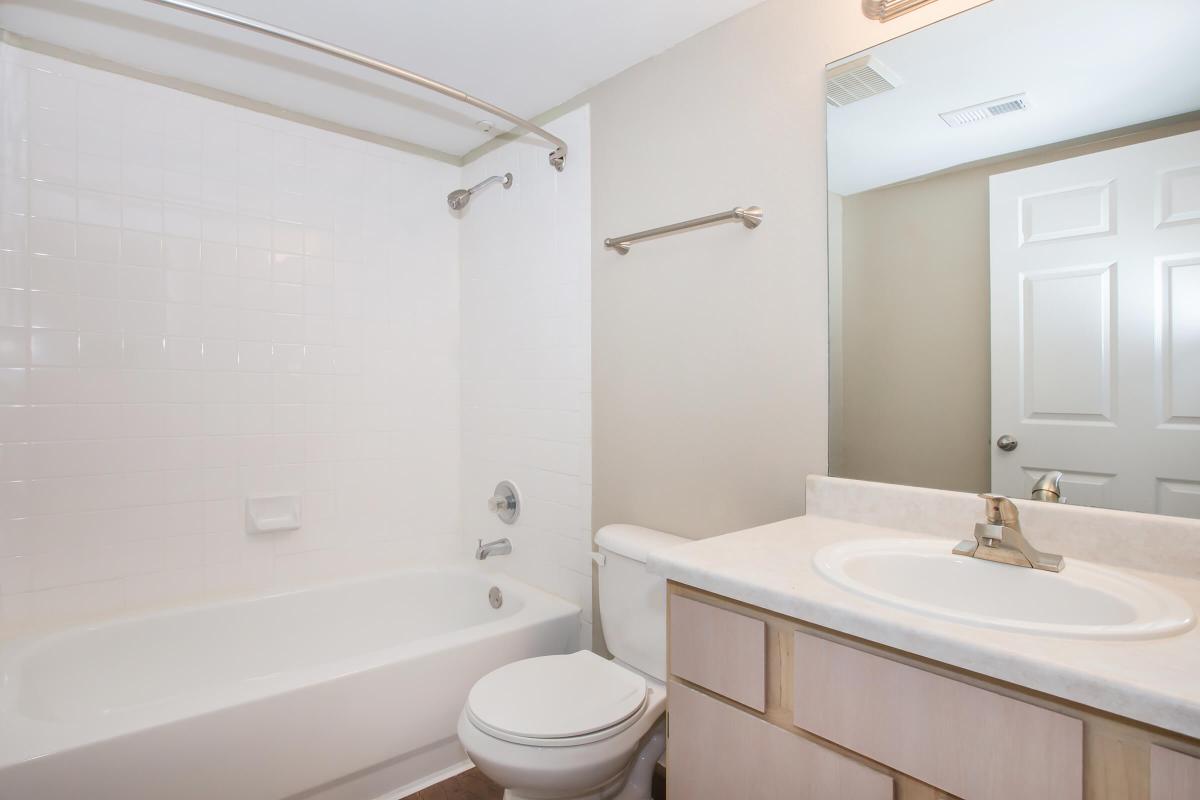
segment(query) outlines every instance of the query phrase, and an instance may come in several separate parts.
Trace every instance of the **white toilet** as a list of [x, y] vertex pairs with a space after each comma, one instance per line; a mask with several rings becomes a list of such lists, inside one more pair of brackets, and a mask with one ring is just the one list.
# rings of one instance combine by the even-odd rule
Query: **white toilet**
[[630, 525], [609, 525], [597, 533], [600, 611], [607, 645], [616, 658], [610, 661], [585, 650], [571, 654], [531, 658], [506, 665], [481, 678], [473, 687], [458, 722], [458, 737], [469, 756], [483, 773], [506, 788], [505, 800], [649, 800], [654, 767], [665, 748], [666, 582], [644, 570], [648, 553], [689, 541], [670, 534]]

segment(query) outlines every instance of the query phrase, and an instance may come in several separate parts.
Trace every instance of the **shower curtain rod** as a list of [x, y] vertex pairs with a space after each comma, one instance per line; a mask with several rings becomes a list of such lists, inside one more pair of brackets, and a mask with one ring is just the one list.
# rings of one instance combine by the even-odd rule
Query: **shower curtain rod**
[[150, 3], [182, 11], [264, 34], [340, 58], [401, 79], [473, 106], [513, 124], [544, 139], [556, 147], [549, 155], [549, 162], [557, 171], [562, 171], [567, 153], [567, 143], [528, 121], [494, 105], [454, 88], [418, 74], [356, 52], [298, 33], [263, 22], [186, 0], [145, 0]]

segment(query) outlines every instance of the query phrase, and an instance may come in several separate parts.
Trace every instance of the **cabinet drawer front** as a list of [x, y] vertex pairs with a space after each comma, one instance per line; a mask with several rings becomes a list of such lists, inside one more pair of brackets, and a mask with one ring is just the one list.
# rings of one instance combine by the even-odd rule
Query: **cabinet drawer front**
[[1151, 792], [1151, 800], [1194, 800], [1200, 797], [1200, 760], [1159, 746], [1152, 746], [1150, 762]]
[[835, 797], [857, 800], [893, 800], [893, 781], [886, 775], [673, 680], [669, 686], [668, 800], [773, 800], [787, 797], [796, 800], [830, 800]]
[[966, 800], [1079, 800], [1082, 796], [1082, 721], [804, 633], [795, 633], [794, 723], [799, 727]]
[[670, 628], [669, 632], [670, 668], [673, 674], [760, 712], [765, 711], [765, 636], [766, 626], [763, 621], [673, 594], [670, 599]]

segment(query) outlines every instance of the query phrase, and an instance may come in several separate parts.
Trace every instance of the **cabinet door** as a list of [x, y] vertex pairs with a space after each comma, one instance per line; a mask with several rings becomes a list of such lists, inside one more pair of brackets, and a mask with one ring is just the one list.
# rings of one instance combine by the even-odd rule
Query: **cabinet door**
[[969, 800], [1077, 800], [1082, 797], [1082, 722], [1073, 718], [827, 640], [797, 632], [794, 643], [795, 671], [793, 720], [797, 726], [905, 774]]
[[887, 775], [672, 680], [669, 689], [668, 800], [822, 800], [892, 800], [893, 780]]
[[766, 696], [765, 681], [765, 623], [760, 620], [674, 594], [670, 601], [670, 628], [669, 632], [670, 668], [673, 674], [760, 712], [765, 711]]
[[1151, 800], [1195, 800], [1200, 797], [1200, 760], [1159, 746], [1151, 746]]

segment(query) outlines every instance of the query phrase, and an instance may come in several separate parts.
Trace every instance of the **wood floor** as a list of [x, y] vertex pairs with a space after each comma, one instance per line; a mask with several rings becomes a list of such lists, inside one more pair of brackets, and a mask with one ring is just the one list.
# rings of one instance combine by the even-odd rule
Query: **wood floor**
[[[406, 800], [502, 800], [504, 789], [491, 781], [475, 767], [465, 772], [409, 796]], [[652, 796], [656, 800], [665, 799], [665, 773], [661, 766], [656, 767]]]
[[409, 796], [408, 800], [501, 800], [504, 792], [503, 787], [498, 786], [485, 776], [475, 767], [451, 778]]

